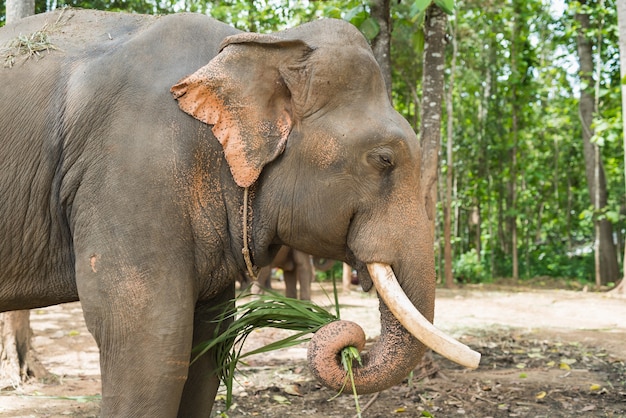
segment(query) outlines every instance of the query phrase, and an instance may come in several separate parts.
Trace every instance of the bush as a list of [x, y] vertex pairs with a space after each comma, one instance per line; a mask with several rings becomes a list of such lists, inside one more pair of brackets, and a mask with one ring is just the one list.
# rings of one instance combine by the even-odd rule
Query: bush
[[485, 270], [479, 259], [478, 255], [475, 249], [471, 249], [471, 250], [459, 256], [454, 262], [453, 268], [455, 277], [458, 281], [468, 283], [480, 283], [485, 277]]

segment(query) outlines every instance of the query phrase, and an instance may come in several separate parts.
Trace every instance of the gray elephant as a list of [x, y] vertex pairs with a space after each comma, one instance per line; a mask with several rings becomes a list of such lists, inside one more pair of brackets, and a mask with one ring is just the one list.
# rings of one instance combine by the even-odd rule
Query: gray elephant
[[277, 268], [282, 269], [285, 286], [285, 293], [286, 297], [295, 298], [302, 300], [311, 300], [311, 285], [315, 278], [315, 270], [325, 271], [329, 270], [334, 264], [334, 260], [330, 260], [318, 258], [286, 246], [282, 246], [277, 253], [271, 264], [260, 269], [258, 273], [256, 283], [252, 283], [252, 293], [259, 293], [266, 289], [272, 289], [271, 278], [272, 268]]
[[[407, 122], [391, 107], [380, 71], [366, 41], [354, 27], [342, 21], [320, 20], [272, 35], [246, 34], [202, 15], [185, 14], [157, 17], [70, 9], [32, 17], [0, 29], [0, 45], [6, 46], [20, 34], [46, 34], [50, 50], [27, 58], [15, 46], [2, 50], [3, 61], [13, 64], [0, 69], [0, 311], [26, 309], [81, 300], [87, 326], [99, 345], [102, 380], [102, 417], [208, 416], [219, 384], [212, 353], [190, 364], [191, 347], [214, 336], [216, 307], [234, 297], [235, 281], [248, 265], [268, 265], [282, 244], [319, 256], [346, 261], [358, 269], [362, 286], [368, 290], [375, 283], [379, 292], [382, 330], [380, 339], [356, 370], [356, 389], [362, 393], [381, 390], [401, 381], [419, 361], [425, 347], [412, 335], [431, 334], [436, 341], [420, 336], [431, 346], [441, 339], [432, 326], [435, 282], [432, 236], [420, 188], [419, 143]], [[337, 329], [327, 328], [318, 331], [309, 349], [312, 371], [325, 384], [339, 390], [344, 375], [336, 354]], [[342, 330], [349, 327], [340, 321], [333, 326]]]

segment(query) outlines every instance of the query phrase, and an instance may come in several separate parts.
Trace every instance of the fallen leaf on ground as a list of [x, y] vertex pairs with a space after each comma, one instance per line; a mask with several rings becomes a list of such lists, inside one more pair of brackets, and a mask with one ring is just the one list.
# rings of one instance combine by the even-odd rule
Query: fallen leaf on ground
[[275, 401], [281, 404], [291, 404], [291, 403], [286, 397], [279, 395], [275, 395], [271, 398]]
[[301, 392], [300, 391], [300, 386], [297, 384], [291, 384], [283, 387], [283, 391], [288, 394], [290, 395], [297, 396], [303, 396]]

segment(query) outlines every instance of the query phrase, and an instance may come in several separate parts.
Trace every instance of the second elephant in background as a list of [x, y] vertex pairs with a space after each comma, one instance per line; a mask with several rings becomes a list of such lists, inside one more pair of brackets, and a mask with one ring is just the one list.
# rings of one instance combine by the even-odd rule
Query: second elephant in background
[[[315, 259], [310, 255], [283, 245], [269, 266], [264, 267], [259, 270], [258, 277], [258, 284], [253, 284], [252, 293], [258, 293], [265, 289], [271, 289], [271, 276], [272, 268], [280, 268], [283, 272], [286, 291], [285, 292], [286, 296], [292, 298], [298, 298], [301, 300], [311, 300], [311, 284], [315, 279], [315, 269], [326, 271], [333, 266], [335, 260], [327, 260]], [[298, 283], [299, 285], [299, 296], [298, 293]]]

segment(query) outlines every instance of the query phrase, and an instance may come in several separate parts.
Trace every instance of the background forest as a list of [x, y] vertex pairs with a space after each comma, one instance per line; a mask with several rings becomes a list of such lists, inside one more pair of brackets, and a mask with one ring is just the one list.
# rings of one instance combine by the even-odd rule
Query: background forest
[[[622, 277], [626, 212], [617, 18], [615, 0], [573, 1], [528, 0], [456, 0], [453, 15], [448, 16], [444, 95], [438, 195], [437, 248], [440, 276], [444, 279], [444, 244], [449, 238], [453, 279], [458, 281], [479, 282], [499, 277], [528, 278], [541, 277], [568, 278], [610, 286]], [[371, 15], [380, 1], [181, 0], [35, 0], [36, 13], [64, 6], [160, 14], [186, 11], [205, 13], [246, 31], [271, 32], [321, 17], [341, 18], [354, 23], [373, 43], [382, 34], [380, 22]], [[422, 104], [423, 8], [424, 0], [404, 0], [385, 2], [390, 8], [392, 96], [395, 106], [419, 133]], [[5, 21], [5, 0], [0, 0], [0, 26]], [[444, 6], [455, 2], [440, 1]]]

